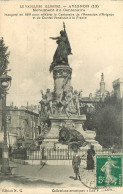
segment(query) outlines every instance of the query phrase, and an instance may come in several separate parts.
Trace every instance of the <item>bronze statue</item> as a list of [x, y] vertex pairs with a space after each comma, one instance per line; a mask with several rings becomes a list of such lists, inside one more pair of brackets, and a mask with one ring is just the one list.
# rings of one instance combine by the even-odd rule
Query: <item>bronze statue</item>
[[65, 28], [65, 24], [63, 23], [64, 30], [60, 31], [60, 36], [58, 37], [50, 37], [50, 39], [57, 40], [56, 42], [58, 45], [53, 58], [53, 61], [50, 67], [50, 72], [52, 71], [55, 66], [60, 65], [68, 65], [68, 55], [72, 54], [71, 51], [70, 43], [69, 42]]

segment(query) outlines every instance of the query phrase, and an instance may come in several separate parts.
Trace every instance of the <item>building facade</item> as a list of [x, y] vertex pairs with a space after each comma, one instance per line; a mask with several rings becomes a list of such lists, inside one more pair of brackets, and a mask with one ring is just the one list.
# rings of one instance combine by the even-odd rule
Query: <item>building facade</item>
[[114, 81], [113, 81], [112, 85], [113, 85], [114, 92], [114, 96], [115, 94], [117, 98], [122, 98], [123, 96], [123, 78], [120, 78], [118, 79]]
[[[25, 142], [27, 142], [29, 143], [37, 138], [39, 134], [38, 125], [38, 114], [28, 110], [20, 109], [9, 107], [7, 107], [7, 120], [6, 118], [7, 124], [8, 142], [8, 144], [11, 146], [19, 144], [17, 143], [24, 145]], [[1, 137], [0, 141], [2, 141], [3, 133], [2, 127], [0, 133], [1, 133]], [[2, 109], [0, 112], [0, 118], [2, 118]]]

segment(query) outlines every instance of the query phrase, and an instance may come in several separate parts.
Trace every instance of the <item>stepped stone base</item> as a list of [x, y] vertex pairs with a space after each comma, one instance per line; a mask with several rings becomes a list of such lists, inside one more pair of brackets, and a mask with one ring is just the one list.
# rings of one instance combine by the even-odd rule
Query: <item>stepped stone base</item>
[[52, 138], [48, 139], [49, 138], [45, 139], [44, 138], [43, 144], [42, 142], [41, 147], [44, 147], [50, 149], [48, 148], [54, 149], [52, 148], [56, 148], [56, 143], [58, 143], [58, 138], [56, 139], [50, 139]]
[[83, 135], [86, 141], [90, 143], [90, 144], [95, 146], [93, 147], [96, 149], [102, 149], [102, 147], [99, 143], [99, 142], [95, 140], [96, 134], [96, 132], [95, 131], [91, 131], [87, 130], [88, 131], [84, 131]]

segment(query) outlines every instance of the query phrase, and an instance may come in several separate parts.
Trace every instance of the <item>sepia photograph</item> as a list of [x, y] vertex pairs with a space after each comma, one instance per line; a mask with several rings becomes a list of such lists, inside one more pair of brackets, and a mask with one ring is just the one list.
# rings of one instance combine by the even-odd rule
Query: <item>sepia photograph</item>
[[122, 110], [123, 100], [123, 1], [65, 1], [34, 1], [2, 2], [1, 0], [0, 5], [0, 193], [35, 193], [39, 194], [52, 193], [99, 193], [122, 193], [123, 185], [123, 112]]

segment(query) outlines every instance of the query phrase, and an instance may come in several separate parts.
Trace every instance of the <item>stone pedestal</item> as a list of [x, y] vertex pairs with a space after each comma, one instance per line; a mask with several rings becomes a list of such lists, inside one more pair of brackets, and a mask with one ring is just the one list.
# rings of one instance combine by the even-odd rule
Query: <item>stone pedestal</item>
[[89, 144], [94, 146], [94, 149], [101, 150], [102, 148], [103, 147], [99, 144], [100, 143], [95, 140], [96, 134], [96, 132], [94, 131], [86, 130], [88, 131], [83, 131], [83, 135], [85, 139], [88, 143], [91, 143]]
[[72, 69], [68, 66], [70, 65], [62, 65], [64, 64], [54, 67], [53, 71], [54, 85], [54, 89], [57, 97], [58, 96], [63, 92], [63, 89], [66, 90], [68, 90], [70, 88], [71, 84], [71, 79]]
[[[68, 118], [65, 116], [51, 116], [49, 117], [51, 124], [51, 128], [49, 132], [45, 137], [45, 138], [42, 145], [46, 148], [60, 148], [67, 149], [68, 146], [60, 144], [58, 141], [59, 139], [59, 135], [60, 127], [64, 122], [68, 124], [66, 124], [69, 128], [70, 123], [74, 124], [75, 128], [75, 130], [81, 133], [87, 142], [91, 144], [92, 145], [94, 145], [95, 149], [102, 149], [102, 147], [95, 139], [96, 134], [95, 131], [88, 131], [90, 130], [84, 131], [82, 126], [84, 121], [86, 120], [86, 116], [84, 115], [77, 116], [77, 115], [75, 116]], [[89, 144], [87, 145], [88, 149], [90, 147]]]
[[75, 116], [68, 118], [65, 116], [51, 116], [49, 117], [51, 124], [51, 128], [49, 132], [45, 137], [43, 144], [45, 147], [50, 148], [48, 147], [52, 148], [58, 143], [59, 135], [60, 127], [65, 121], [68, 125], [68, 127], [71, 123], [71, 122], [75, 125], [75, 129], [83, 135], [84, 133], [84, 131], [82, 125], [84, 121], [85, 119], [86, 121], [86, 117], [85, 115], [81, 115], [79, 116]]
[[45, 147], [47, 150], [47, 148], [50, 149], [56, 148], [56, 146], [55, 146], [57, 142], [58, 144], [58, 138], [48, 138], [50, 139], [46, 138], [45, 138], [41, 146], [41, 147]]

